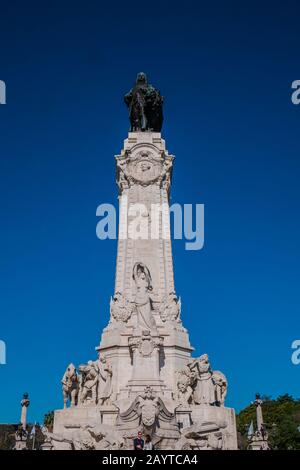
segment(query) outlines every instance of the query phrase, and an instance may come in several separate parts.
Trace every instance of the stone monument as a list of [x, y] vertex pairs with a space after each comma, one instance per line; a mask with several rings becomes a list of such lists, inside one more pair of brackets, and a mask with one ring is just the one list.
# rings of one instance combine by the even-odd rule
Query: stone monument
[[27, 411], [30, 404], [29, 395], [28, 393], [24, 393], [21, 402], [20, 401], [21, 407], [21, 413], [20, 424], [18, 427], [17, 431], [15, 433], [15, 443], [14, 450], [23, 450], [27, 448], [27, 440], [28, 436], [27, 427]]
[[249, 447], [248, 445], [249, 450], [270, 450], [268, 439], [268, 433], [265, 425], [263, 421], [262, 407], [263, 401], [261, 398], [260, 394], [256, 394], [256, 398], [254, 402], [256, 409], [256, 415], [257, 427], [256, 431], [251, 434], [249, 441]]
[[64, 408], [55, 412], [53, 433], [47, 433], [47, 438], [53, 449], [131, 449], [138, 430], [151, 435], [156, 449], [237, 449], [237, 442], [234, 410], [224, 406], [227, 389], [227, 379], [221, 372], [212, 370], [207, 354], [203, 354], [198, 358], [193, 358], [188, 333], [181, 320], [181, 301], [175, 291], [170, 229], [169, 202], [174, 156], [169, 154], [160, 133], [163, 120], [162, 106], [163, 99], [159, 91], [149, 84], [144, 73], [139, 73], [134, 88], [124, 97], [129, 110], [131, 128], [121, 153], [116, 156], [116, 172], [119, 191], [119, 229], [114, 293], [110, 302], [110, 316], [108, 324], [104, 329], [97, 350], [98, 358], [76, 368], [72, 363], [67, 368], [62, 380]]

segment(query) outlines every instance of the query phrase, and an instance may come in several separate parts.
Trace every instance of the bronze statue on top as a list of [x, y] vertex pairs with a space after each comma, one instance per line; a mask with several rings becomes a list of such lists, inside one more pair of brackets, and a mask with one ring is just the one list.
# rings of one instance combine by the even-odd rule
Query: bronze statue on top
[[125, 95], [124, 100], [129, 109], [129, 115], [131, 126], [131, 132], [142, 131], [149, 131], [160, 132], [162, 127], [163, 119], [163, 111], [162, 113], [163, 99], [159, 90], [155, 89], [151, 84], [148, 84], [146, 75], [142, 72], [137, 75], [136, 83], [134, 87]]

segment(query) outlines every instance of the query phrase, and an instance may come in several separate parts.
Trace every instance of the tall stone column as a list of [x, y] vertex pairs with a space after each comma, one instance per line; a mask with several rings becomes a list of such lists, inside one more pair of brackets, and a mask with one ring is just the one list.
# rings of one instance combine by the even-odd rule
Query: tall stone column
[[249, 445], [249, 450], [268, 450], [270, 449], [268, 441], [268, 433], [264, 424], [263, 419], [262, 407], [263, 401], [258, 393], [255, 398], [254, 404], [256, 407], [256, 409], [257, 431], [250, 436]]
[[25, 431], [26, 431], [27, 419], [27, 410], [30, 404], [29, 396], [28, 393], [24, 393], [21, 402], [21, 417], [20, 421], [22, 425], [22, 429]]
[[15, 443], [14, 450], [25, 450], [27, 447], [27, 440], [28, 434], [26, 430], [27, 422], [27, 410], [30, 403], [29, 397], [28, 393], [24, 393], [20, 405], [21, 403], [21, 414], [20, 421], [21, 425], [20, 425], [15, 433]]
[[110, 322], [103, 332], [100, 345], [97, 349], [108, 357], [114, 371], [114, 388], [117, 394], [135, 381], [144, 378], [145, 370], [149, 370], [151, 360], [142, 356], [137, 357], [129, 347], [130, 342], [142, 341], [142, 331], [150, 331], [154, 343], [159, 337], [164, 346], [152, 354], [157, 355], [159, 380], [169, 392], [176, 387], [176, 370], [184, 367], [189, 360], [192, 352], [187, 331], [182, 324], [180, 316], [181, 303], [175, 292], [172, 250], [170, 228], [170, 213], [169, 202], [174, 156], [169, 154], [160, 132], [130, 132], [120, 154], [116, 156], [117, 182], [119, 190], [119, 227], [115, 285], [115, 291], [111, 302]]
[[[168, 198], [171, 181], [171, 176], [174, 157], [167, 152], [164, 141], [159, 133], [147, 132], [131, 132], [126, 140], [121, 154], [116, 156], [117, 166], [117, 181], [120, 193], [120, 219], [115, 288], [115, 292], [122, 292], [129, 300], [133, 300], [134, 290], [134, 283], [132, 275], [133, 266], [136, 261], [143, 262], [148, 268], [152, 276], [153, 288], [153, 302], [161, 302], [165, 296], [174, 291], [174, 277], [169, 222], [169, 209]], [[137, 234], [140, 229], [140, 238]]]
[[257, 425], [257, 429], [260, 433], [263, 427], [263, 420], [262, 409], [262, 405], [263, 401], [261, 399], [259, 394], [257, 394], [254, 403], [256, 407], [256, 413]]

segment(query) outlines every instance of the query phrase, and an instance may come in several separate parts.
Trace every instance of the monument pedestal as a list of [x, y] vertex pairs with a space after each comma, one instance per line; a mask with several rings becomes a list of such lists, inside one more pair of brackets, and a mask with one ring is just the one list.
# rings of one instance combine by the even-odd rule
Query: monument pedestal
[[96, 406], [91, 405], [83, 406], [77, 406], [55, 411], [53, 433], [57, 434], [64, 433], [68, 430], [72, 431], [72, 429], [83, 427], [90, 424], [102, 424], [114, 426], [115, 424], [118, 413], [118, 409], [114, 405]]
[[220, 450], [237, 450], [237, 436], [234, 410], [230, 408], [207, 405], [193, 405], [189, 406], [181, 406], [176, 409], [176, 418], [180, 425], [181, 437], [176, 444], [176, 449], [205, 450], [203, 449]]

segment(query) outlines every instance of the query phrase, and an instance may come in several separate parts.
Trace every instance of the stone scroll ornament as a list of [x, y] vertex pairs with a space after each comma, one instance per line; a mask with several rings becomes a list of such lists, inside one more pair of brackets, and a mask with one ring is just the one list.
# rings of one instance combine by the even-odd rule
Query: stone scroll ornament
[[112, 369], [105, 356], [101, 354], [98, 361], [99, 380], [98, 391], [98, 403], [102, 405], [106, 404], [110, 404], [110, 400], [113, 392], [112, 385], [112, 376], [113, 374]]
[[145, 73], [142, 72], [137, 75], [136, 82], [133, 88], [124, 96], [124, 100], [129, 110], [129, 117], [131, 125], [131, 132], [148, 131], [160, 132], [162, 127], [163, 119], [163, 98], [158, 90], [148, 83]]

